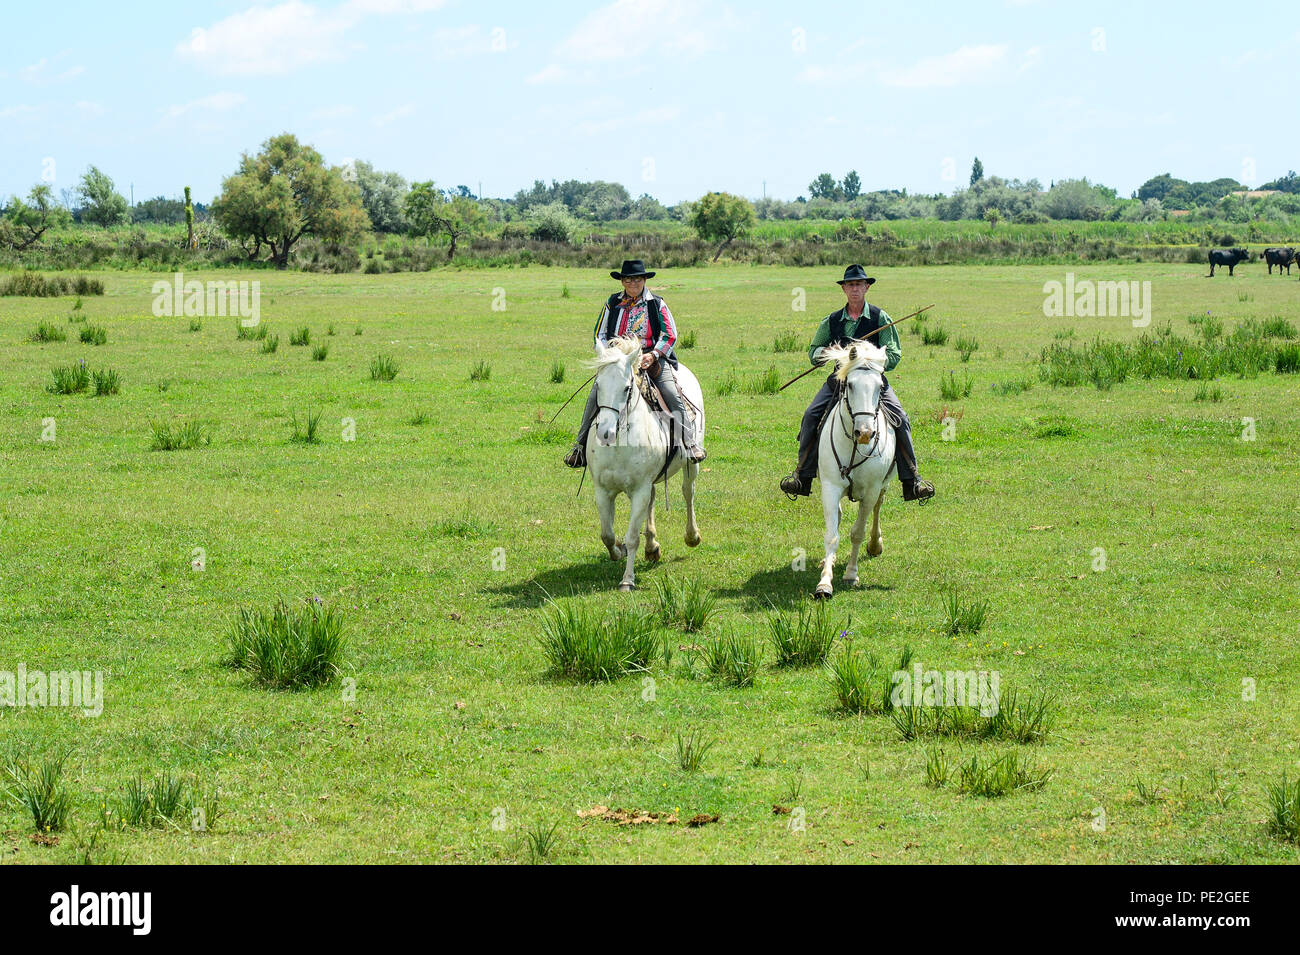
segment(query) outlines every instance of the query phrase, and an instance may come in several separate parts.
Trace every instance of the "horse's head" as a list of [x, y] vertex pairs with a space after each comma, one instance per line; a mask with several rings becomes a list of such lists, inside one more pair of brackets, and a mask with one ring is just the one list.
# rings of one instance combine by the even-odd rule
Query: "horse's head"
[[842, 400], [850, 417], [853, 437], [858, 444], [867, 444], [873, 439], [884, 383], [883, 373], [887, 356], [885, 350], [869, 343], [859, 343], [846, 348], [838, 347], [825, 349], [823, 356], [836, 364], [836, 377], [841, 384]]
[[641, 354], [640, 344], [635, 338], [624, 337], [615, 339], [607, 346], [599, 345], [594, 364], [596, 369], [595, 386], [599, 411], [594, 423], [596, 438], [600, 445], [614, 444], [621, 419], [630, 408], [633, 388], [637, 387], [638, 367]]

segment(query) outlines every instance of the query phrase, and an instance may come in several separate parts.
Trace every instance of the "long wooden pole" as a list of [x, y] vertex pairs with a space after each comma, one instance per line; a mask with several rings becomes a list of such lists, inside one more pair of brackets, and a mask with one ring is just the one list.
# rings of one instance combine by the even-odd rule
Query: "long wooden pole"
[[[933, 303], [912, 313], [880, 327], [853, 341], [862, 342], [885, 329], [892, 327], [902, 322], [915, 317], [931, 308], [935, 307]], [[787, 382], [778, 389], [779, 392], [817, 369], [822, 365], [814, 365], [804, 372]]]

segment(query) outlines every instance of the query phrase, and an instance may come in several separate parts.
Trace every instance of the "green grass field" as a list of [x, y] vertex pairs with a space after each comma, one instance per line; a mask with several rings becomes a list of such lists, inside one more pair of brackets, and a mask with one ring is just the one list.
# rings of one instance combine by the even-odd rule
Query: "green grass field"
[[[752, 688], [721, 686], [680, 650], [648, 675], [583, 686], [549, 677], [538, 642], [545, 600], [652, 607], [656, 580], [703, 581], [720, 611], [702, 634], [672, 633], [674, 647], [730, 631], [766, 637], [766, 614], [813, 590], [823, 531], [817, 498], [787, 502], [775, 484], [792, 467], [798, 418], [819, 377], [774, 396], [743, 392], [773, 364], [784, 380], [807, 367], [803, 351], [772, 353], [782, 331], [807, 340], [817, 320], [841, 302], [833, 271], [750, 266], [661, 272], [652, 283], [699, 345], [681, 354], [705, 386], [711, 451], [697, 491], [702, 545], [685, 548], [679, 480], [658, 516], [663, 563], [638, 566], [638, 593], [618, 595], [619, 568], [604, 555], [590, 489], [561, 464], [582, 400], [544, 423], [582, 380], [596, 309], [614, 284], [600, 272], [529, 268], [392, 275], [213, 274], [262, 280], [262, 317], [280, 347], [237, 338], [234, 318], [153, 317], [150, 274], [104, 273], [104, 298], [1, 299], [3, 532], [0, 536], [0, 670], [105, 670], [102, 716], [62, 708], [0, 707], [0, 759], [65, 754], [72, 819], [53, 846], [31, 841], [32, 816], [13, 802], [0, 805], [5, 862], [72, 862], [85, 855], [129, 862], [528, 862], [528, 833], [558, 824], [549, 859], [560, 862], [1296, 862], [1298, 849], [1267, 832], [1263, 787], [1300, 767], [1298, 488], [1300, 377], [1270, 373], [1218, 380], [1222, 401], [1195, 401], [1198, 381], [1130, 380], [1107, 390], [1051, 387], [1038, 379], [1038, 353], [1063, 335], [1135, 340], [1129, 318], [1044, 318], [1042, 286], [1064, 267], [880, 268], [871, 299], [898, 317], [928, 302], [952, 336], [938, 347], [903, 329], [903, 360], [890, 379], [912, 418], [922, 472], [939, 490], [930, 507], [905, 506], [895, 485], [882, 512], [885, 553], [829, 606], [856, 646], [893, 662], [906, 644], [926, 669], [997, 670], [1005, 689], [1056, 695], [1055, 734], [1034, 745], [944, 744], [953, 759], [1015, 751], [1054, 773], [1044, 788], [991, 799], [926, 785], [927, 742], [903, 740], [888, 716], [839, 716], [822, 670], [764, 668]], [[222, 663], [237, 610], [315, 596], [342, 610], [347, 643], [340, 680], [316, 690], [270, 691]], [[1188, 316], [1295, 318], [1300, 286], [1254, 268], [1208, 281], [1198, 265], [1075, 267], [1076, 279], [1151, 280], [1155, 324], [1195, 335]], [[221, 814], [209, 828], [95, 829], [130, 779], [165, 772], [218, 788]], [[90, 370], [116, 369], [120, 393], [51, 395], [52, 369], [85, 359]], [[990, 619], [978, 634], [947, 635], [943, 593], [951, 586], [989, 599]], [[710, 825], [629, 825], [577, 815], [596, 806], [720, 819]], [[190, 450], [150, 451], [155, 423], [202, 423], [211, 442]], [[679, 768], [676, 738], [693, 732], [713, 744], [696, 773]], [[943, 400], [939, 381], [949, 370], [971, 378], [970, 397]], [[321, 412], [320, 443], [293, 442], [294, 420]], [[384, 354], [400, 366], [393, 382], [371, 381], [370, 362]], [[29, 341], [42, 321], [67, 329], [66, 341]], [[953, 346], [961, 335], [979, 342], [966, 364]], [[106, 330], [102, 346], [79, 340], [86, 324]], [[743, 386], [725, 397], [713, 390], [732, 371]], [[1017, 379], [1034, 383], [1018, 395], [993, 390]], [[945, 414], [957, 420], [955, 440], [941, 439]], [[791, 311], [796, 288], [806, 289], [807, 311]], [[310, 346], [289, 342], [306, 325]]]

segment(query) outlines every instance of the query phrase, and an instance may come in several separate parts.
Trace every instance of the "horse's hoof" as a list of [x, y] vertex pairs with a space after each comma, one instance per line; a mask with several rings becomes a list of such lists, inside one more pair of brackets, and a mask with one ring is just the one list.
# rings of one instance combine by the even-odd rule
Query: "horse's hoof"
[[848, 588], [856, 588], [859, 584], [859, 577], [844, 577], [842, 581], [843, 585]]
[[696, 534], [693, 538], [688, 534], [685, 538], [685, 543], [690, 547], [695, 547], [699, 545], [702, 539], [700, 535]]
[[829, 589], [824, 589], [818, 588], [813, 592], [812, 597], [815, 600], [828, 600], [832, 599], [832, 591]]
[[631, 592], [635, 589], [635, 585], [631, 583], [624, 582], [619, 584], [619, 591], [625, 593]]
[[658, 562], [661, 558], [661, 549], [656, 547], [653, 551], [647, 550], [645, 554], [645, 559], [650, 562]]

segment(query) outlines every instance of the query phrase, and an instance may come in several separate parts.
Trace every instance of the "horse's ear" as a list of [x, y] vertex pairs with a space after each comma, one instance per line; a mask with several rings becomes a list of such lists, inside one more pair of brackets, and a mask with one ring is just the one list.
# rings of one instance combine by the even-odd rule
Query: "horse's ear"
[[856, 346], [852, 346], [849, 351], [849, 357], [848, 355], [850, 361], [856, 361], [857, 357], [857, 350]]

